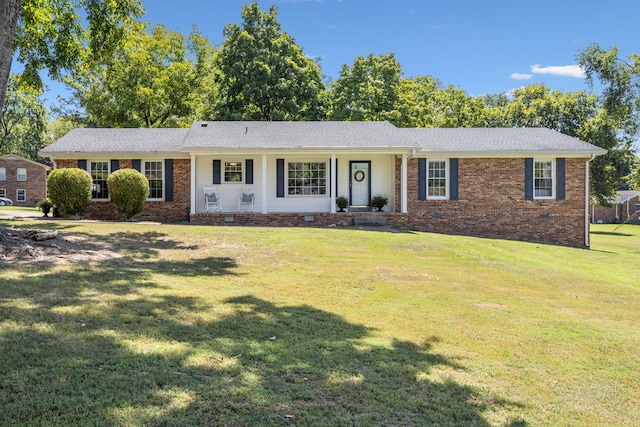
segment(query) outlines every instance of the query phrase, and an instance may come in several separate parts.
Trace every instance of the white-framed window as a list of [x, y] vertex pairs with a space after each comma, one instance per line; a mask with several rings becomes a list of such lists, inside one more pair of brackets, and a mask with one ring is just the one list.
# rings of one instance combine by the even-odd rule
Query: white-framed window
[[19, 202], [26, 202], [27, 197], [26, 196], [26, 190], [24, 189], [17, 189], [16, 194], [16, 201]]
[[427, 160], [427, 199], [444, 200], [448, 198], [448, 160]]
[[93, 181], [92, 186], [92, 199], [104, 200], [108, 199], [107, 179], [109, 174], [109, 161], [88, 161], [88, 171], [91, 176]]
[[0, 181], [5, 181], [6, 179], [6, 169], [5, 167], [1, 167], [0, 170]]
[[142, 174], [149, 180], [149, 200], [163, 200], [164, 194], [163, 190], [164, 184], [163, 161], [142, 161], [143, 169]]
[[555, 199], [555, 174], [554, 161], [549, 159], [540, 159], [542, 160], [535, 159], [534, 162], [534, 199]]
[[242, 161], [237, 161], [235, 162], [224, 162], [224, 182], [228, 182], [230, 183], [235, 182], [239, 182], [239, 183], [243, 182], [242, 169]]
[[6, 189], [0, 189], [0, 197], [6, 198], [7, 197], [6, 194]]
[[288, 165], [287, 177], [288, 181], [287, 188], [288, 186], [287, 195], [327, 195], [327, 162], [289, 162]]
[[27, 179], [27, 169], [25, 168], [17, 168], [17, 181], [26, 181]]

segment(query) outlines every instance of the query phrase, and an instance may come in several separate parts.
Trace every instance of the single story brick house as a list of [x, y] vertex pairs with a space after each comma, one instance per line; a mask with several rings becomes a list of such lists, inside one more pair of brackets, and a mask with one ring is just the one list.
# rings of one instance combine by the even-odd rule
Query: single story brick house
[[31, 207], [36, 206], [38, 202], [46, 198], [46, 183], [47, 173], [51, 167], [14, 154], [0, 155], [0, 197], [10, 198], [14, 205]]
[[[86, 214], [92, 218], [121, 219], [110, 201], [105, 183], [109, 173], [119, 168], [134, 167], [150, 180], [150, 196], [139, 218], [167, 222], [189, 221], [193, 224], [229, 224], [295, 226], [349, 223], [359, 216], [381, 216], [389, 225], [412, 230], [511, 239], [588, 248], [589, 161], [606, 151], [555, 131], [543, 128], [431, 129], [400, 129], [387, 122], [238, 122], [195, 122], [189, 129], [76, 129], [42, 150], [39, 155], [50, 157], [56, 167], [80, 167], [88, 170], [94, 180], [94, 201]], [[372, 195], [386, 195], [389, 201], [382, 212], [364, 212]], [[337, 196], [346, 196], [350, 205], [347, 213], [336, 212]], [[251, 202], [247, 209], [242, 203], [243, 197]], [[216, 208], [208, 206], [212, 198]]]
[[639, 192], [632, 190], [624, 190], [619, 192], [615, 200], [611, 200], [612, 206], [606, 207], [599, 205], [592, 205], [591, 210], [591, 221], [594, 223], [611, 223], [618, 222], [622, 223], [626, 222], [631, 218], [630, 223], [640, 223], [640, 215], [635, 213], [640, 210]]

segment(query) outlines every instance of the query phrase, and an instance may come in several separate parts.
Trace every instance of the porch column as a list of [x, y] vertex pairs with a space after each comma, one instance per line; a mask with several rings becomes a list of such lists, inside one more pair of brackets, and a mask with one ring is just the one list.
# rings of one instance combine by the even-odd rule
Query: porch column
[[262, 178], [261, 189], [262, 211], [263, 215], [268, 213], [267, 194], [267, 155], [263, 153], [262, 158], [262, 165], [261, 174]]
[[191, 154], [190, 182], [191, 180], [190, 187], [191, 188], [190, 195], [191, 200], [190, 203], [190, 213], [193, 214], [197, 213], [196, 200], [196, 195], [197, 191], [196, 184], [196, 156]]
[[331, 154], [330, 167], [331, 174], [330, 179], [331, 185], [330, 198], [330, 213], [336, 213], [336, 206], [337, 182], [336, 154]]
[[401, 175], [401, 213], [408, 213], [408, 205], [407, 201], [408, 197], [408, 154], [402, 154]]

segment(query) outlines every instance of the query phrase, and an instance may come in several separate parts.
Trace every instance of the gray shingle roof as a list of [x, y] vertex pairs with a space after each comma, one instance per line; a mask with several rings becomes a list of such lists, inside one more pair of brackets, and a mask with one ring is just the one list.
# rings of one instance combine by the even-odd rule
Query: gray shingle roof
[[115, 129], [105, 128], [83, 128], [73, 130], [50, 145], [40, 151], [41, 155], [46, 156], [51, 154], [88, 153], [92, 154], [103, 153], [173, 153], [178, 152], [189, 129], [179, 128], [164, 129], [134, 128], [119, 128]]
[[543, 153], [560, 153], [580, 155], [602, 154], [606, 151], [578, 139], [544, 128], [428, 128], [416, 129], [398, 128], [387, 122], [269, 122], [239, 121], [235, 122], [195, 122], [190, 129], [105, 129], [87, 128], [74, 130], [40, 151], [43, 156], [71, 154], [148, 153], [186, 153], [194, 151], [223, 150], [309, 149], [364, 150], [386, 149], [400, 153], [414, 150], [421, 154], [444, 153], [455, 155], [479, 155], [498, 156]]
[[399, 134], [396, 127], [387, 122], [295, 122], [220, 121], [216, 122], [197, 122], [193, 124], [183, 146], [183, 150], [209, 148], [240, 149], [283, 149], [298, 148], [331, 149], [367, 148], [371, 149], [388, 148], [408, 148], [416, 146], [409, 139]]
[[512, 154], [516, 153], [557, 152], [582, 154], [589, 153], [604, 154], [606, 151], [578, 139], [547, 128], [423, 128], [419, 129], [398, 129], [401, 133], [413, 140], [425, 152], [468, 153], [474, 153]]

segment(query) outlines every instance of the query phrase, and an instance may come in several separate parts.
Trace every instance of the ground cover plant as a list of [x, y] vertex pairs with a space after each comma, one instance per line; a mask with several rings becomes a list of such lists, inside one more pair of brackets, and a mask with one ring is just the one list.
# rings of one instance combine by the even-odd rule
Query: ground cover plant
[[58, 231], [61, 237], [99, 241], [119, 255], [95, 261], [56, 263], [49, 259], [28, 263], [0, 263], [0, 425], [106, 425], [110, 426], [163, 425], [378, 425], [382, 426], [441, 425], [517, 426], [530, 425], [633, 425], [640, 417], [640, 370], [638, 314], [640, 310], [640, 227], [593, 226], [592, 250], [424, 233], [387, 233], [334, 229], [257, 228], [60, 221], [13, 221], [0, 218], [0, 226]]

